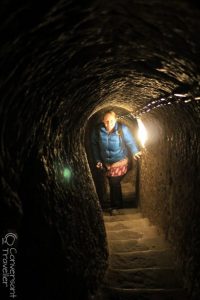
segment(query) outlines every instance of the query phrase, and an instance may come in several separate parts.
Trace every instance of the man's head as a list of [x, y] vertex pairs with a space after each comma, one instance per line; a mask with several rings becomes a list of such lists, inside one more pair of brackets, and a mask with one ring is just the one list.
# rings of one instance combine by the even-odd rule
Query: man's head
[[116, 123], [117, 119], [117, 117], [114, 111], [109, 111], [105, 112], [105, 113], [103, 117], [103, 122], [105, 127], [108, 132], [111, 132], [113, 129]]

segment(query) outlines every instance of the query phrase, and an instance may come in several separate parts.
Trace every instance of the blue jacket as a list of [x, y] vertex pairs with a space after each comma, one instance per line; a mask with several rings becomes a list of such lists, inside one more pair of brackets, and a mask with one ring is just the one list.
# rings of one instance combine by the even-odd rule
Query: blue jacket
[[136, 145], [136, 143], [129, 129], [125, 124], [121, 124], [121, 129], [123, 133], [122, 137], [118, 131], [120, 125], [116, 122], [114, 129], [109, 135], [103, 123], [97, 128], [93, 130], [91, 140], [92, 146], [92, 150], [95, 162], [112, 163], [116, 162], [125, 158], [128, 154], [128, 148], [133, 155], [139, 151]]

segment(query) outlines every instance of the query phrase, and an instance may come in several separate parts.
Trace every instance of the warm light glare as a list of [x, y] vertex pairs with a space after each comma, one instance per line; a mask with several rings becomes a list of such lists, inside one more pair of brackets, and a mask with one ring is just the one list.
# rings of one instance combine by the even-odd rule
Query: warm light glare
[[143, 148], [145, 147], [145, 143], [147, 140], [147, 131], [143, 123], [140, 119], [137, 119], [138, 127], [138, 137]]

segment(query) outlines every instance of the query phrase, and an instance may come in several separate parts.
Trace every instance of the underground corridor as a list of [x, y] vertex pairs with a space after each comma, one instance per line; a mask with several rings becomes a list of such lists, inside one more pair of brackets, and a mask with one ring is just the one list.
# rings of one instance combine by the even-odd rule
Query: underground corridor
[[[198, 1], [170, 0], [166, 2], [159, 0], [76, 0], [22, 1], [3, 0], [0, 12], [0, 34], [1, 38], [0, 55], [1, 72], [0, 95], [0, 160], [1, 178], [0, 182], [1, 262], [2, 299], [17, 299], [52, 300], [57, 299], [80, 300], [198, 300], [200, 296], [200, 200], [200, 172], [200, 68], [200, 13]], [[148, 138], [143, 146], [137, 141], [142, 153], [141, 157], [127, 174], [124, 184], [132, 189], [128, 197], [128, 188], [124, 188], [125, 207], [116, 215], [110, 215], [106, 210], [108, 198], [108, 187], [105, 183], [95, 171], [92, 163], [91, 144], [91, 130], [99, 120], [100, 112], [113, 108], [135, 136], [140, 120], [146, 129]]]

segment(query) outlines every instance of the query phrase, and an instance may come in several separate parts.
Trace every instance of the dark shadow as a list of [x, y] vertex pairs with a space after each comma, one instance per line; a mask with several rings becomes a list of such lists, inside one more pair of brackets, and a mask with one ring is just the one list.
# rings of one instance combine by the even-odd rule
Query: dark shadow
[[[91, 135], [93, 130], [101, 121], [102, 114], [103, 110], [100, 110], [89, 119], [87, 123], [85, 137], [85, 146], [88, 160], [91, 171], [98, 196], [102, 209], [106, 210], [106, 209], [110, 207], [109, 198], [109, 188], [108, 181], [106, 177], [105, 172], [96, 168], [93, 158], [91, 146]], [[129, 170], [121, 182], [124, 208], [134, 208], [138, 207], [139, 201], [139, 163], [131, 158]], [[122, 118], [118, 121], [125, 124], [129, 127], [133, 134], [134, 138], [135, 138], [139, 149], [139, 142], [137, 138], [137, 131], [138, 127], [137, 122], [132, 116]], [[114, 111], [120, 116], [125, 116], [129, 114], [129, 111], [118, 107], [114, 107]]]

